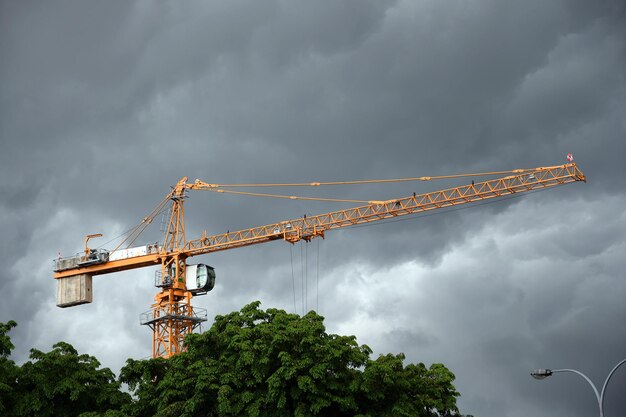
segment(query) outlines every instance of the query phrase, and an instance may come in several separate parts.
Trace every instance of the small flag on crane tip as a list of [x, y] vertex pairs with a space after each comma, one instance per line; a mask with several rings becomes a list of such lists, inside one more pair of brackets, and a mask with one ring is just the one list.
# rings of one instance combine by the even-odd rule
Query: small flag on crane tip
[[573, 155], [572, 153], [568, 153], [566, 158], [568, 158], [566, 159], [570, 162], [573, 162], [574, 158], [573, 159]]

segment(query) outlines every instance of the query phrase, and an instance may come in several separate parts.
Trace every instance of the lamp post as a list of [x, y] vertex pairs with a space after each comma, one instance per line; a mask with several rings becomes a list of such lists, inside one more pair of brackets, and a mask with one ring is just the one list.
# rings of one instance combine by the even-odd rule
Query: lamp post
[[603, 409], [604, 397], [608, 383], [610, 379], [619, 366], [626, 363], [626, 359], [623, 359], [611, 370], [606, 379], [603, 385], [601, 392], [599, 394], [596, 387], [590, 379], [580, 371], [572, 369], [559, 369], [555, 370], [547, 369], [537, 369], [532, 371], [531, 374], [532, 377], [539, 380], [544, 379], [550, 376], [554, 373], [561, 372], [570, 372], [575, 373], [579, 375], [585, 379], [591, 386], [595, 394], [598, 404], [600, 413], [600, 417], [603, 417], [604, 415]]

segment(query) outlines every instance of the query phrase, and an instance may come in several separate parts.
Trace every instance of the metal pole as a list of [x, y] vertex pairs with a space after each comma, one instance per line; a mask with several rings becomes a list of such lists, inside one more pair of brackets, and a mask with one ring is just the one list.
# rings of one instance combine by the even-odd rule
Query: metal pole
[[572, 369], [560, 369], [556, 370], [552, 370], [553, 373], [560, 372], [570, 372], [578, 374], [586, 380], [592, 388], [596, 397], [598, 404], [600, 413], [600, 417], [603, 417], [603, 406], [601, 397], [596, 387], [593, 383], [586, 375], [579, 371]]
[[560, 372], [571, 372], [579, 375], [585, 379], [589, 384], [592, 388], [596, 397], [598, 404], [600, 415], [600, 417], [604, 417], [603, 405], [604, 403], [604, 397], [608, 383], [611, 378], [617, 369], [626, 362], [626, 359], [623, 359], [611, 370], [604, 382], [601, 392], [599, 393], [595, 385], [586, 375], [579, 371], [574, 369], [568, 369], [546, 370], [547, 374], [542, 376], [545, 378], [553, 373]]
[[618, 363], [611, 371], [608, 375], [603, 385], [602, 390], [600, 396], [600, 404], [601, 412], [603, 409], [604, 396], [606, 389], [606, 388], [610, 379], [614, 373], [622, 364], [626, 363], [626, 359], [624, 359]]

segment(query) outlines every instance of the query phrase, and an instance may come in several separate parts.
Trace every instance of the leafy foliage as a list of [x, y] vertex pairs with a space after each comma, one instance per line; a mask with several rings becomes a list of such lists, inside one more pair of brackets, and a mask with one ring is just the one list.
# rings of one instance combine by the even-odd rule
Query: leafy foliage
[[15, 407], [16, 415], [36, 415], [40, 416], [73, 415], [78, 410], [96, 412], [104, 412], [110, 409], [119, 409], [122, 405], [130, 400], [130, 395], [120, 392], [120, 385], [112, 371], [107, 368], [99, 369], [100, 364], [95, 357], [84, 354], [80, 355], [71, 345], [64, 342], [59, 342], [53, 346], [53, 351], [46, 353], [31, 348], [30, 360], [21, 367], [19, 374], [18, 389], [20, 394]]
[[6, 413], [12, 408], [12, 404], [15, 397], [15, 380], [17, 376], [18, 368], [13, 361], [8, 358], [14, 346], [11, 342], [10, 338], [7, 334], [9, 330], [18, 324], [12, 320], [6, 323], [0, 323], [0, 415], [4, 415]]
[[387, 355], [371, 361], [369, 346], [358, 345], [354, 336], [341, 336], [326, 333], [322, 317], [312, 311], [303, 317], [276, 309], [260, 310], [256, 301], [235, 313], [217, 317], [211, 329], [204, 333], [191, 335], [186, 340], [187, 352], [167, 360], [128, 361], [119, 378], [137, 395], [133, 415], [230, 416], [240, 415], [261, 416], [448, 416], [457, 415], [456, 399], [459, 395], [452, 384], [455, 376], [441, 364], [427, 368], [422, 364], [403, 366], [404, 355]]
[[100, 364], [95, 357], [84, 354], [80, 355], [70, 344], [63, 342], [55, 344], [52, 351], [45, 353], [36, 349], [31, 349], [30, 360], [19, 368], [6, 358], [14, 347], [6, 334], [10, 328], [15, 326], [15, 321], [6, 324], [0, 323], [0, 346], [2, 356], [0, 358], [1, 375], [0, 386], [2, 403], [0, 410], [4, 415], [25, 416], [63, 416], [90, 415], [115, 415], [115, 411], [120, 411], [124, 405], [130, 405], [130, 395], [121, 391], [121, 385], [116, 379], [112, 371], [107, 368], [100, 369]]
[[433, 364], [429, 369], [422, 363], [403, 366], [404, 354], [395, 355], [387, 354], [374, 361], [369, 361], [363, 372], [360, 395], [360, 403], [366, 411], [363, 415], [370, 416], [441, 416], [457, 415], [456, 398], [459, 394], [454, 389], [452, 383], [454, 376], [443, 364]]
[[[14, 347], [7, 334], [16, 322], [0, 323], [0, 415], [15, 416], [80, 416], [84, 417], [161, 416], [268, 416], [272, 417], [347, 416], [369, 417], [400, 416], [448, 417], [459, 416], [456, 404], [457, 393], [453, 385], [454, 375], [442, 364], [433, 364], [429, 369], [422, 363], [404, 365], [405, 355], [382, 355], [374, 360], [370, 358], [372, 351], [365, 345], [358, 345], [354, 336], [341, 336], [327, 333], [321, 317], [312, 311], [303, 317], [276, 309], [260, 310], [258, 301], [244, 307], [241, 311], [216, 317], [213, 326], [205, 333], [189, 335], [186, 341], [187, 352], [169, 359], [128, 360], [117, 381], [109, 368], [100, 369], [100, 363], [92, 356], [80, 354], [68, 343], [58, 342], [48, 354], [31, 348], [30, 360], [20, 367], [8, 358]], [[128, 384], [133, 397], [121, 390], [121, 382]]]

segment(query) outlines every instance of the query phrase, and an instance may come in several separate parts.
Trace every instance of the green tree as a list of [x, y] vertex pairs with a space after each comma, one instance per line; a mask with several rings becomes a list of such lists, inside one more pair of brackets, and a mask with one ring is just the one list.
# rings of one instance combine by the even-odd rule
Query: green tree
[[15, 364], [9, 357], [14, 347], [8, 334], [11, 328], [15, 327], [17, 323], [11, 320], [6, 323], [0, 323], [0, 415], [6, 415], [12, 408], [15, 395], [15, 388], [18, 368]]
[[47, 353], [31, 348], [30, 359], [19, 369], [16, 387], [16, 400], [11, 414], [17, 416], [63, 416], [94, 415], [117, 415], [112, 411], [119, 411], [126, 404], [130, 404], [130, 396], [120, 390], [121, 386], [110, 369], [106, 368], [99, 369], [101, 365], [95, 357], [77, 352], [69, 343], [60, 342], [53, 345], [53, 350]]
[[433, 364], [429, 369], [422, 363], [404, 366], [403, 362], [405, 358], [403, 354], [396, 355], [388, 354], [379, 356], [376, 360], [369, 360], [362, 374], [359, 396], [359, 402], [363, 407], [365, 416], [438, 416], [457, 415], [456, 399], [459, 395], [452, 384], [455, 377], [443, 364]]
[[403, 366], [404, 355], [384, 355], [375, 360], [370, 359], [371, 350], [365, 345], [358, 345], [354, 336], [342, 336], [326, 333], [322, 317], [312, 311], [303, 317], [276, 309], [260, 310], [258, 301], [234, 313], [217, 317], [212, 327], [205, 333], [190, 335], [186, 341], [187, 352], [167, 360], [128, 361], [119, 378], [127, 384], [137, 397], [130, 413], [139, 416], [149, 415], [170, 416], [233, 416], [237, 415], [266, 416], [457, 416], [456, 398], [458, 394], [452, 384], [455, 376], [441, 364], [427, 368], [422, 364]]

